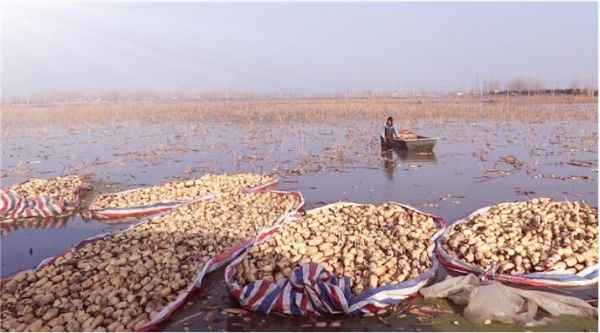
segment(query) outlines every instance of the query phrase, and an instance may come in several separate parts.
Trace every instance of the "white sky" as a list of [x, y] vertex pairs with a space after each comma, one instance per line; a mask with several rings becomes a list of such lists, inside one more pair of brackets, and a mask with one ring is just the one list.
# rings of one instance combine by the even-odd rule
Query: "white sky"
[[596, 80], [598, 58], [597, 7], [596, 3], [260, 3], [171, 3], [6, 3], [2, 4], [2, 92], [4, 96], [70, 91], [88, 93], [112, 90], [131, 91], [224, 91], [309, 93], [354, 90], [426, 89], [439, 90], [459, 89], [491, 77], [504, 82], [518, 76], [538, 79], [550, 86], [569, 86], [573, 79]]

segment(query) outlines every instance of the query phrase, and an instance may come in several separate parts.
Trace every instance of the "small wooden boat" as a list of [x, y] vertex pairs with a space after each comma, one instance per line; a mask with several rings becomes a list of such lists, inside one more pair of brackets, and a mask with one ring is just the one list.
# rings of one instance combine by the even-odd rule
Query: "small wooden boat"
[[[414, 135], [414, 137], [408, 138], [402, 138], [394, 140], [392, 148], [396, 149], [414, 151], [432, 151], [435, 146], [437, 142], [437, 138], [433, 137], [427, 137], [418, 135]], [[385, 140], [381, 136], [381, 146], [384, 147]]]

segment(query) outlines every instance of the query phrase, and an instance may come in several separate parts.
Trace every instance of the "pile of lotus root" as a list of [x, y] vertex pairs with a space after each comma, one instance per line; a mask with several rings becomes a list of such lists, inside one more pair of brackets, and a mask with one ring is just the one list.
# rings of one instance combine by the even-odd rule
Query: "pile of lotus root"
[[23, 183], [12, 185], [7, 188], [14, 191], [21, 196], [31, 199], [41, 195], [45, 195], [54, 198], [63, 200], [67, 204], [73, 205], [77, 203], [78, 189], [85, 184], [82, 179], [76, 176], [68, 176], [64, 177], [59, 177], [48, 179], [31, 179]]
[[416, 139], [419, 137], [415, 134], [410, 132], [401, 132], [399, 133], [398, 134], [398, 139], [403, 140], [407, 140]]
[[443, 237], [443, 246], [448, 253], [468, 263], [484, 269], [492, 263], [499, 263], [501, 272], [507, 274], [518, 274], [559, 270], [576, 273], [598, 262], [597, 227], [597, 208], [592, 208], [583, 202], [556, 202], [546, 197], [517, 203], [494, 205], [489, 211], [472, 217], [463, 223], [454, 224]]
[[153, 218], [147, 222], [89, 243], [76, 250], [72, 250], [37, 271], [24, 272], [17, 275], [1, 289], [0, 301], [2, 330], [33, 331], [119, 331], [139, 329], [151, 320], [170, 302], [174, 300], [192, 283], [207, 261], [231, 247], [255, 235], [257, 230], [271, 226], [281, 215], [297, 208], [301, 199], [298, 195], [266, 192], [257, 194], [230, 194], [208, 201], [203, 201], [182, 207], [168, 214]]
[[258, 279], [277, 280], [288, 276], [294, 267], [310, 262], [323, 264], [324, 268], [340, 277], [347, 276], [351, 281], [352, 292], [356, 295], [366, 290], [390, 284], [395, 284], [418, 276], [433, 266], [426, 249], [432, 244], [431, 238], [437, 230], [435, 223], [432, 217], [407, 209], [395, 204], [387, 203], [378, 206], [372, 205], [357, 205], [340, 203], [325, 209], [314, 210], [295, 222], [286, 223], [268, 240], [250, 250], [246, 257], [236, 268], [236, 279], [241, 286]]
[[183, 202], [198, 198], [208, 194], [217, 194], [239, 190], [258, 186], [272, 180], [272, 177], [263, 175], [244, 173], [229, 175], [217, 175], [209, 174], [197, 179], [182, 181], [174, 181], [161, 185], [153, 186], [111, 195], [100, 196], [91, 203], [89, 209], [96, 210], [112, 207], [131, 207], [148, 205], [160, 201], [176, 201]]

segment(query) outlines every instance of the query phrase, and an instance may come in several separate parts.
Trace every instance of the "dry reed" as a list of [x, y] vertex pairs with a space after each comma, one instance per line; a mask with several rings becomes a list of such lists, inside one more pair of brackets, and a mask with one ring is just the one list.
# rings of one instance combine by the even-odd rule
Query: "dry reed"
[[286, 126], [293, 122], [300, 124], [330, 124], [354, 122], [383, 122], [388, 115], [394, 116], [399, 123], [410, 124], [420, 120], [433, 120], [442, 121], [455, 120], [472, 121], [483, 120], [534, 123], [565, 120], [597, 122], [597, 99], [593, 97], [548, 97], [479, 99], [475, 98], [415, 99], [327, 99], [216, 101], [169, 104], [149, 104], [145, 103], [31, 106], [3, 106], [0, 112], [0, 117], [3, 133], [15, 127], [33, 127], [60, 126], [76, 128], [86, 125], [100, 127], [112, 127], [127, 123], [138, 123], [144, 125], [149, 125], [172, 121], [179, 121], [188, 125], [212, 123], [235, 124], [269, 124], [273, 126]]

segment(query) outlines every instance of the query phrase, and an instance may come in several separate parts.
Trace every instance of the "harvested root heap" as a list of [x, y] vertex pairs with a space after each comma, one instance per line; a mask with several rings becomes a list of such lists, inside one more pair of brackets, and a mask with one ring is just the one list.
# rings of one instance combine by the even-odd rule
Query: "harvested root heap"
[[399, 139], [402, 140], [410, 140], [417, 139], [418, 137], [416, 134], [412, 133], [399, 133], [398, 136]]
[[31, 179], [23, 183], [12, 185], [7, 188], [28, 199], [35, 198], [40, 195], [46, 195], [52, 198], [57, 198], [62, 200], [69, 205], [76, 205], [78, 202], [79, 190], [84, 184], [83, 180], [76, 176], [68, 176], [64, 177], [59, 177], [48, 179]]
[[263, 175], [244, 173], [229, 175], [217, 175], [209, 174], [197, 179], [169, 182], [165, 184], [112, 194], [98, 197], [91, 203], [89, 209], [94, 210], [103, 209], [109, 207], [125, 207], [142, 206], [161, 201], [174, 201], [183, 202], [198, 198], [208, 194], [217, 194], [254, 187], [264, 184], [274, 179], [272, 177]]
[[530, 201], [492, 206], [487, 212], [470, 217], [466, 222], [454, 224], [443, 238], [443, 246], [449, 254], [483, 269], [493, 262], [500, 264], [500, 270], [506, 274], [518, 274], [559, 270], [565, 270], [571, 273], [576, 273], [598, 262], [597, 231], [597, 208], [591, 208], [583, 202], [555, 202], [548, 198], [543, 198]]
[[296, 222], [286, 223], [268, 240], [250, 250], [246, 258], [236, 268], [237, 283], [243, 286], [258, 279], [273, 280], [287, 277], [294, 267], [310, 262], [322, 264], [328, 271], [333, 272], [339, 277], [345, 276], [351, 279], [352, 291], [355, 295], [367, 290], [390, 284], [395, 284], [420, 275], [433, 265], [426, 251], [437, 229], [434, 220], [429, 216], [389, 203], [378, 206], [368, 205], [338, 204], [325, 209], [314, 210]]
[[24, 272], [17, 275], [3, 287], [0, 299], [2, 330], [57, 331], [117, 331], [139, 329], [156, 317], [163, 308], [178, 297], [195, 279], [204, 266], [210, 259], [255, 234], [256, 230], [272, 225], [283, 214], [297, 208], [301, 198], [295, 194], [266, 192], [261, 194], [228, 195], [209, 201], [203, 201], [182, 207], [169, 214], [157, 217], [139, 225], [84, 245], [78, 249], [72, 250], [36, 271]]

